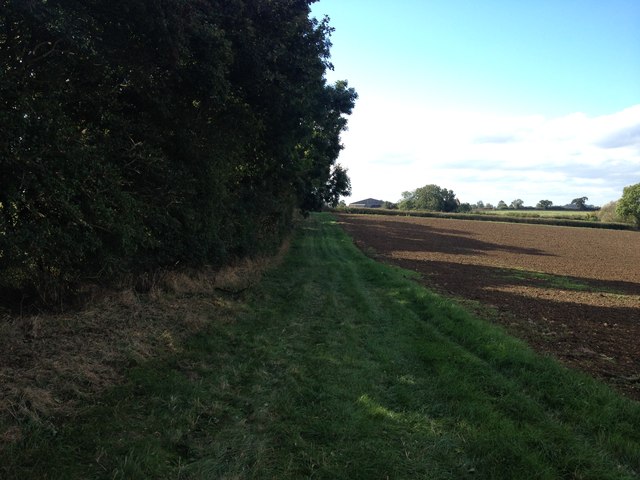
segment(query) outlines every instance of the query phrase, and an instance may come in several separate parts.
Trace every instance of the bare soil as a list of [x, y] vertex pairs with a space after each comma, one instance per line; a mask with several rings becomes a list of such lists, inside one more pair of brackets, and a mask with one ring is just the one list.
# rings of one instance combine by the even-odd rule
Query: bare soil
[[512, 334], [523, 339], [539, 352], [552, 355], [569, 367], [581, 370], [602, 380], [629, 397], [640, 400], [640, 232], [447, 219], [338, 214], [337, 218], [345, 230], [364, 252], [380, 260], [419, 272], [425, 285], [445, 295], [453, 296], [482, 316], [502, 325]]

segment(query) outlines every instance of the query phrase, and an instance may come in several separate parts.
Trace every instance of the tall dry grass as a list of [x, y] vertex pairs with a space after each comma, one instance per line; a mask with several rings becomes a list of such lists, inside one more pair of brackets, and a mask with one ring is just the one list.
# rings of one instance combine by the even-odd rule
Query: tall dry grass
[[258, 283], [265, 271], [281, 261], [289, 247], [288, 240], [274, 257], [245, 259], [218, 270], [208, 268], [195, 271], [162, 271], [138, 280], [119, 290], [93, 290], [80, 309], [32, 315], [11, 314], [8, 310], [0, 313], [0, 451], [4, 444], [20, 440], [24, 436], [25, 426], [32, 423], [43, 425], [51, 415], [71, 415], [78, 403], [97, 395], [123, 380], [126, 369], [151, 358], [179, 351], [187, 338], [206, 328], [212, 322], [227, 322], [233, 319], [243, 292]]

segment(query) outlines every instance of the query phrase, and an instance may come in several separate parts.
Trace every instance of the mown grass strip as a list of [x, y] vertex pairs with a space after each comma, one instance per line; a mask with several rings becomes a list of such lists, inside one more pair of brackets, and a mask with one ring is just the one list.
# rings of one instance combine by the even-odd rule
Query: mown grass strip
[[640, 405], [617, 395], [604, 386], [538, 355], [499, 329], [477, 319], [447, 299], [432, 294], [410, 280], [408, 272], [379, 264], [361, 254], [328, 215], [315, 215], [302, 225], [285, 262], [267, 275], [261, 285], [250, 293], [235, 322], [212, 322], [208, 331], [195, 338], [178, 354], [131, 369], [128, 382], [69, 419], [54, 419], [48, 428], [37, 424], [21, 443], [2, 453], [1, 478], [253, 478], [400, 479], [521, 478], [632, 479], [640, 474]]

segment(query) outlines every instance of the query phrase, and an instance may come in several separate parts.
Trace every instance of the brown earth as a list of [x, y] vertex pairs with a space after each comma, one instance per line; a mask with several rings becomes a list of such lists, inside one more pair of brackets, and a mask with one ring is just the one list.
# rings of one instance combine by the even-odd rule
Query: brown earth
[[640, 400], [640, 232], [446, 219], [338, 214], [338, 221], [364, 252], [380, 260], [419, 272], [425, 285], [443, 294], [455, 297], [484, 317], [501, 324], [512, 334], [525, 340], [536, 350], [554, 356], [567, 366], [587, 372], [632, 398]]

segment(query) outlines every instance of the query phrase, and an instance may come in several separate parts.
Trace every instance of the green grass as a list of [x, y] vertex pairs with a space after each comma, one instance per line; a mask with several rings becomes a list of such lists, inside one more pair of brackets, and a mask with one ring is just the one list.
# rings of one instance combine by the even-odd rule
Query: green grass
[[530, 271], [514, 268], [512, 269], [502, 269], [500, 270], [504, 278], [525, 281], [534, 286], [539, 286], [545, 288], [579, 291], [591, 291], [593, 287], [585, 283], [568, 277], [555, 275], [539, 272]]
[[511, 216], [525, 218], [549, 218], [592, 221], [597, 221], [596, 212], [588, 211], [555, 210], [554, 210], [486, 210], [482, 211], [476, 211], [473, 213], [504, 216]]
[[238, 307], [235, 322], [213, 320], [207, 331], [195, 337], [176, 354], [132, 368], [125, 383], [79, 409], [74, 417], [34, 422], [21, 442], [0, 452], [0, 478], [301, 479], [633, 479], [640, 475], [640, 404], [620, 397], [601, 384], [535, 354], [522, 343], [413, 282], [409, 272], [376, 263], [359, 252], [328, 214], [313, 215], [300, 229], [283, 264], [269, 273]]
[[499, 269], [500, 276], [503, 278], [526, 282], [528, 286], [532, 286], [547, 289], [567, 290], [585, 292], [597, 292], [624, 295], [624, 293], [618, 290], [600, 285], [594, 285], [584, 281], [564, 276], [550, 274], [516, 268], [504, 269]]

